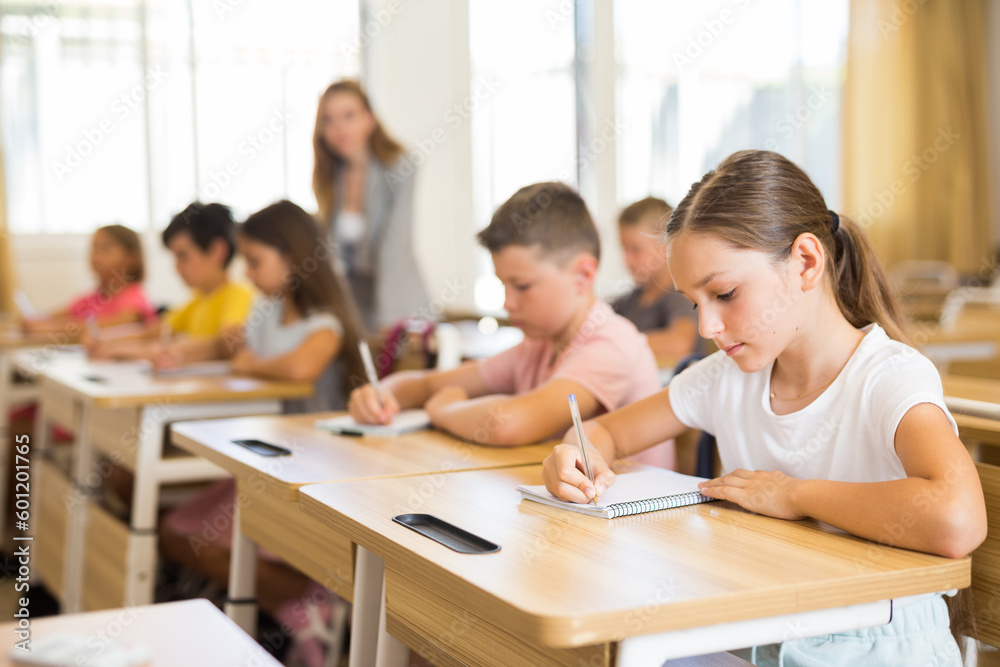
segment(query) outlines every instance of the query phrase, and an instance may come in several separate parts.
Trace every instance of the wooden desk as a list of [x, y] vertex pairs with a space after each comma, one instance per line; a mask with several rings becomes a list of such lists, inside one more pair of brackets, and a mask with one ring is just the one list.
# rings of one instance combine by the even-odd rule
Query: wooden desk
[[[791, 522], [751, 514], [727, 503], [713, 503], [612, 520], [597, 519], [518, 499], [517, 483], [541, 483], [540, 465], [501, 470], [450, 474], [432, 495], [413, 503], [414, 493], [431, 482], [422, 477], [307, 486], [300, 495], [304, 511], [357, 543], [359, 554], [368, 550], [385, 561], [385, 611], [387, 632], [437, 664], [611, 665], [623, 663], [632, 637], [670, 632], [659, 640], [658, 660], [787, 639], [790, 626], [800, 637], [888, 622], [892, 598], [970, 585], [970, 558], [953, 560], [878, 545], [807, 521]], [[391, 521], [394, 514], [426, 512], [501, 545], [500, 553], [464, 556]], [[400, 650], [390, 638], [380, 649], [380, 660]], [[753, 619], [763, 619], [751, 633], [744, 632]]]
[[[429, 488], [414, 490], [417, 499], [434, 492], [448, 476], [442, 473], [538, 463], [550, 453], [554, 443], [517, 447], [489, 447], [467, 443], [438, 431], [424, 431], [393, 438], [339, 436], [314, 428], [315, 420], [330, 417], [340, 413], [216, 420], [172, 424], [172, 441], [179, 447], [213, 462], [237, 477], [237, 500], [234, 513], [233, 545], [227, 613], [252, 635], [256, 619], [256, 552], [254, 542], [268, 549], [313, 579], [349, 601], [355, 598], [355, 556], [352, 541], [339, 531], [333, 531], [299, 510], [300, 488], [314, 483], [430, 474]], [[262, 457], [231, 441], [251, 437], [290, 449], [292, 456]], [[353, 625], [351, 638], [364, 635], [367, 630], [362, 623]]]
[[976, 459], [986, 462], [996, 463], [997, 451], [994, 446], [987, 449], [978, 448], [980, 444], [1000, 445], [1000, 379], [991, 379], [953, 375], [947, 375], [942, 378], [946, 404], [951, 412], [959, 428], [959, 433]]
[[950, 410], [956, 413], [992, 419], [1000, 420], [1000, 379], [995, 380], [983, 378], [952, 375], [946, 375], [942, 379], [946, 402]]
[[[147, 365], [136, 362], [90, 362], [85, 359], [55, 357], [39, 368], [41, 389], [40, 428], [32, 448], [32, 508], [40, 549], [36, 555], [35, 570], [67, 611], [150, 603], [153, 595], [158, 502], [161, 485], [218, 478], [225, 473], [205, 460], [164, 451], [165, 427], [173, 421], [280, 412], [282, 399], [309, 396], [312, 385], [226, 376], [198, 378], [159, 379], [149, 373]], [[110, 474], [111, 466], [97, 461], [98, 452], [114, 463], [134, 473], [133, 502], [128, 525], [88, 499]], [[52, 421], [72, 428], [76, 437], [72, 469], [68, 475], [44, 457], [48, 451], [46, 425]]]
[[0, 538], [7, 536], [7, 525], [8, 511], [6, 505], [8, 494], [7, 483], [10, 473], [10, 467], [12, 436], [17, 435], [10, 431], [10, 412], [15, 405], [31, 401], [37, 398], [37, 386], [33, 383], [15, 383], [15, 365], [13, 359], [14, 354], [23, 350], [48, 346], [52, 344], [47, 336], [25, 334], [18, 328], [7, 325], [0, 325]]
[[[261, 667], [280, 667], [280, 663], [208, 601], [200, 599], [80, 614], [47, 617], [31, 621], [32, 643], [55, 633], [87, 634], [98, 648], [112, 642], [119, 644], [145, 645], [152, 650], [153, 658], [149, 667], [214, 667], [234, 665], [253, 665]], [[0, 664], [7, 665], [13, 648], [18, 639], [14, 633], [15, 623], [5, 623], [0, 628]]]

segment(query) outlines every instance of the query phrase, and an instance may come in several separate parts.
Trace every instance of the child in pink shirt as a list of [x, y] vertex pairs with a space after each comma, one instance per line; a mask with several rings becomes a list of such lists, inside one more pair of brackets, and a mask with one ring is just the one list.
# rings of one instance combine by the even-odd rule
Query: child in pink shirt
[[[381, 383], [383, 409], [372, 387], [367, 385], [353, 391], [348, 406], [356, 421], [367, 423], [388, 423], [399, 409], [424, 406], [434, 426], [483, 445], [522, 445], [560, 436], [572, 425], [567, 395], [575, 394], [583, 417], [599, 415], [655, 393], [660, 388], [656, 363], [643, 334], [593, 294], [600, 251], [599, 236], [584, 201], [572, 188], [560, 183], [540, 183], [520, 189], [496, 211], [489, 226], [479, 234], [479, 240], [491, 253], [497, 276], [505, 286], [505, 304], [511, 323], [525, 331], [525, 341], [495, 357], [447, 371], [407, 371], [391, 375]], [[673, 465], [672, 446], [659, 453], [657, 464]]]
[[155, 311], [145, 294], [141, 284], [144, 277], [144, 262], [139, 236], [132, 230], [121, 225], [110, 225], [98, 229], [93, 235], [90, 257], [91, 267], [98, 279], [98, 285], [96, 289], [75, 299], [63, 310], [44, 318], [26, 320], [23, 327], [28, 331], [42, 333], [64, 333], [73, 339], [85, 330], [84, 323], [92, 320], [99, 326], [110, 326], [145, 321], [155, 316]]

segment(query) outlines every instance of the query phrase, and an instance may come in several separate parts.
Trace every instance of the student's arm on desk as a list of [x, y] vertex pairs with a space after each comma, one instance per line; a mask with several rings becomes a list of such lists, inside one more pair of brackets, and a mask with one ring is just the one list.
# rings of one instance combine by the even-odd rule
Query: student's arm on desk
[[668, 328], [648, 331], [644, 332], [647, 337], [649, 347], [657, 357], [670, 357], [679, 359], [688, 355], [694, 350], [698, 335], [695, 321], [686, 317], [676, 319]]
[[387, 424], [402, 409], [424, 407], [433, 395], [443, 392], [441, 397], [461, 392], [466, 397], [484, 395], [488, 390], [481, 379], [477, 363], [468, 363], [447, 371], [426, 370], [397, 372], [390, 375], [380, 382], [382, 404], [381, 405], [373, 387], [367, 384], [352, 391], [348, 406], [351, 415], [358, 423]]
[[153, 358], [154, 367], [162, 368], [172, 368], [185, 364], [222, 359], [229, 359], [233, 357], [244, 348], [246, 340], [242, 326], [233, 326], [214, 337], [199, 337], [183, 338], [173, 342], [165, 349], [157, 349]]
[[271, 379], [299, 382], [315, 382], [340, 351], [342, 338], [329, 329], [312, 332], [295, 350], [288, 353], [266, 358], [259, 357], [248, 348], [244, 347], [233, 355], [231, 363], [232, 372], [243, 373]]
[[[556, 432], [567, 428], [571, 421], [567, 396], [575, 393], [581, 414], [585, 418], [596, 413], [599, 407], [597, 400], [581, 385], [566, 379], [555, 379], [544, 384], [533, 391], [518, 395], [489, 395], [472, 398], [458, 387], [444, 387], [428, 400], [425, 407], [435, 426], [461, 437], [483, 444], [505, 446], [515, 446], [538, 442]], [[482, 387], [480, 393], [485, 393], [488, 388]]]
[[733, 501], [754, 512], [786, 519], [813, 518], [861, 537], [887, 544], [955, 558], [969, 554], [985, 539], [987, 526], [984, 501], [977, 470], [965, 447], [954, 433], [940, 408], [932, 404], [923, 403], [910, 408], [899, 423], [894, 438], [895, 449], [907, 475], [905, 479], [873, 483], [852, 483], [813, 479], [800, 480], [775, 472], [738, 470], [704, 484], [701, 491], [706, 495]]
[[549, 492], [564, 500], [581, 503], [589, 502], [595, 495], [599, 496], [614, 483], [615, 474], [610, 470], [609, 462], [634, 454], [681, 434], [687, 427], [678, 420], [672, 410], [668, 395], [669, 389], [665, 389], [642, 400], [584, 423], [586, 437], [591, 446], [590, 464], [594, 473], [596, 489], [590, 483], [584, 471], [584, 466], [575, 434], [571, 428], [564, 438], [568, 444], [557, 445], [543, 463], [543, 479]]

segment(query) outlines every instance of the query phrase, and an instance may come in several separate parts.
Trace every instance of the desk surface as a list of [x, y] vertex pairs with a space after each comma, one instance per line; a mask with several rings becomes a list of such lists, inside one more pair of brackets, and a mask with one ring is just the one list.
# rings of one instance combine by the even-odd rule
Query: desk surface
[[[558, 647], [582, 646], [636, 635], [888, 599], [912, 594], [966, 587], [970, 582], [970, 559], [955, 560], [881, 546], [808, 521], [790, 522], [748, 513], [731, 504], [717, 502], [610, 520], [590, 517], [520, 499], [515, 487], [520, 483], [541, 484], [540, 465], [499, 470], [307, 486], [302, 491], [300, 505], [307, 512], [386, 560], [387, 573], [393, 569], [396, 592], [386, 589], [391, 614], [394, 594], [402, 600], [413, 596], [404, 586], [422, 587], [461, 605], [472, 617], [497, 625], [529, 642]], [[500, 553], [462, 556], [392, 521], [392, 516], [411, 512], [429, 513], [502, 546]]]
[[82, 398], [91, 400], [96, 407], [109, 408], [132, 407], [164, 401], [195, 403], [297, 398], [312, 395], [312, 384], [264, 380], [252, 377], [228, 376], [169, 378], [159, 378], [152, 374], [148, 365], [142, 362], [93, 361], [75, 355], [60, 355], [40, 364], [37, 369], [47, 382], [54, 383]]
[[919, 345], [936, 344], [963, 343], [979, 341], [1000, 341], [1000, 312], [987, 310], [964, 313], [951, 328], [946, 329], [936, 322], [922, 323], [915, 323], [911, 335], [915, 344]]
[[1000, 379], [994, 379], [949, 375], [945, 375], [942, 380], [945, 396], [996, 404], [1000, 405]]
[[[144, 645], [152, 649], [153, 657], [149, 667], [216, 667], [220, 665], [258, 665], [262, 667], [280, 667], [280, 663], [206, 599], [184, 601], [80, 614], [54, 616], [31, 620], [32, 644], [53, 633], [76, 633], [88, 635], [90, 641], [99, 646], [112, 642], [123, 645]], [[0, 628], [0, 664], [6, 664], [17, 638], [14, 634], [15, 623], [4, 623]]]
[[[297, 500], [299, 487], [310, 483], [436, 473], [540, 463], [551, 451], [554, 443], [514, 447], [491, 447], [464, 442], [440, 431], [421, 431], [394, 438], [340, 436], [314, 427], [315, 421], [344, 413], [323, 413], [307, 415], [258, 417], [182, 422], [172, 425], [172, 442], [186, 451], [202, 456], [243, 480], [263, 479], [273, 492], [286, 499]], [[232, 442], [240, 439], [257, 439], [292, 450], [293, 455], [266, 458]]]
[[0, 325], [0, 350], [38, 347], [42, 347], [54, 344], [48, 335], [38, 334], [27, 334], [18, 328], [8, 326]]

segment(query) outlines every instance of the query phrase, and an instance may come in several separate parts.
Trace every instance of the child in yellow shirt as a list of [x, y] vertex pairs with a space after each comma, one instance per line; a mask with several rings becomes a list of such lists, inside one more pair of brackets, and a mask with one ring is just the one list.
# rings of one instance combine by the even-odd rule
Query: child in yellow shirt
[[187, 285], [194, 289], [194, 296], [187, 304], [168, 313], [165, 318], [172, 331], [198, 337], [215, 336], [228, 327], [241, 324], [247, 318], [253, 295], [246, 286], [229, 281], [227, 270], [235, 252], [233, 219], [229, 208], [217, 203], [205, 204], [195, 202], [174, 218], [162, 234], [163, 244], [174, 254], [176, 270]]

